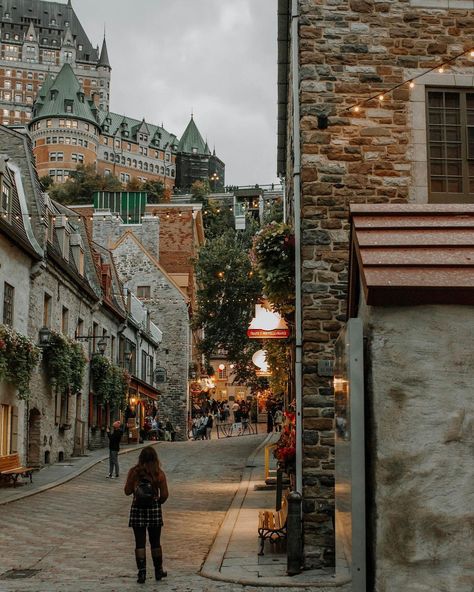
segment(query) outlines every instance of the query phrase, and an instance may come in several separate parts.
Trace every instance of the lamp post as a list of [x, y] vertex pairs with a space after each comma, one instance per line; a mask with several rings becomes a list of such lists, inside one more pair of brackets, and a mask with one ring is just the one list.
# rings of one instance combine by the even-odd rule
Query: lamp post
[[39, 331], [39, 338], [38, 345], [40, 348], [44, 348], [49, 344], [51, 336], [51, 332], [49, 328], [47, 326], [43, 326]]

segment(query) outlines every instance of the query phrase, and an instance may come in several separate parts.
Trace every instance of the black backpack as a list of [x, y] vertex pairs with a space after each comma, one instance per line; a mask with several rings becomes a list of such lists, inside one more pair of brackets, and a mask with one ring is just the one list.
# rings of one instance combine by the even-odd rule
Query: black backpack
[[154, 490], [151, 482], [145, 479], [141, 479], [138, 484], [135, 490], [134, 495], [134, 505], [139, 508], [149, 508], [153, 506], [153, 503], [156, 498], [156, 494]]

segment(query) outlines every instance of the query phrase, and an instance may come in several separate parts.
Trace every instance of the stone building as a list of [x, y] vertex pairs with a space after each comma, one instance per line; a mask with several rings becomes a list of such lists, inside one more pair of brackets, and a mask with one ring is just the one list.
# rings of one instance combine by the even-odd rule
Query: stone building
[[33, 374], [28, 403], [21, 403], [11, 385], [0, 382], [2, 421], [0, 439], [8, 451], [19, 450], [25, 462], [37, 466], [63, 460], [74, 454], [82, 454], [87, 446], [103, 445], [105, 441], [105, 428], [119, 413], [97, 397], [88, 364], [93, 355], [105, 355], [113, 364], [128, 368], [131, 375], [130, 388], [152, 401], [158, 398], [154, 373], [156, 354], [161, 335], [141, 303], [132, 305], [134, 298], [130, 293], [126, 301], [110, 252], [91, 241], [84, 218], [64, 206], [53, 201], [41, 192], [28, 137], [0, 126], [0, 141], [4, 154], [2, 160], [2, 210], [0, 218], [0, 254], [3, 298], [2, 313], [4, 322], [38, 343], [40, 333], [54, 331], [82, 343], [87, 362], [84, 370], [81, 389], [76, 392], [55, 388], [42, 363]]
[[94, 48], [83, 28], [73, 8], [70, 0], [66, 4], [41, 0], [5, 0], [0, 8], [1, 54], [0, 59], [0, 95], [1, 123], [5, 125], [14, 124], [27, 125], [31, 119], [32, 106], [41, 87], [49, 75], [57, 74], [65, 63], [70, 64], [80, 81], [87, 99], [92, 99], [97, 106], [107, 112], [109, 104], [111, 66], [110, 68], [105, 37], [100, 52], [98, 47]]
[[184, 439], [187, 434], [188, 399], [188, 375], [192, 354], [192, 334], [190, 326], [189, 300], [184, 287], [178, 285], [160, 262], [160, 217], [149, 214], [143, 216], [140, 224], [124, 224], [120, 217], [109, 210], [96, 211], [92, 217], [92, 234], [94, 241], [110, 250], [124, 287], [133, 292], [145, 303], [150, 312], [151, 319], [158, 323], [163, 334], [158, 360], [160, 366], [165, 368], [167, 372], [166, 382], [160, 386], [160, 393], [158, 409], [161, 416], [168, 416], [178, 430], [177, 439]]
[[298, 398], [302, 422], [302, 479], [305, 555], [308, 566], [334, 565], [334, 534], [333, 530], [334, 474], [333, 388], [325, 362], [334, 360], [334, 343], [346, 319], [348, 243], [348, 207], [350, 203], [450, 203], [474, 201], [471, 166], [469, 160], [469, 122], [472, 116], [473, 88], [470, 37], [474, 29], [474, 11], [467, 3], [423, 0], [398, 1], [389, 3], [361, 0], [316, 3], [311, 0], [279, 0], [278, 173], [286, 178], [289, 212], [294, 221], [297, 249], [297, 383], [301, 379]]

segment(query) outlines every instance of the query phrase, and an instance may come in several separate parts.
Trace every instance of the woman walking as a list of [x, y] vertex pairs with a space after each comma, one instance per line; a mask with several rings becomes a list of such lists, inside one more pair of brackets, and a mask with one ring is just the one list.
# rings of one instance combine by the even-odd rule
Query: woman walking
[[135, 539], [135, 553], [138, 572], [137, 583], [145, 583], [146, 577], [146, 534], [147, 528], [155, 572], [155, 579], [160, 580], [168, 574], [163, 569], [162, 547], [160, 542], [161, 530], [163, 523], [161, 505], [168, 499], [168, 488], [165, 474], [161, 468], [157, 454], [153, 447], [147, 445], [140, 453], [137, 465], [130, 469], [124, 489], [126, 495], [134, 494], [130, 512], [129, 526], [133, 528]]

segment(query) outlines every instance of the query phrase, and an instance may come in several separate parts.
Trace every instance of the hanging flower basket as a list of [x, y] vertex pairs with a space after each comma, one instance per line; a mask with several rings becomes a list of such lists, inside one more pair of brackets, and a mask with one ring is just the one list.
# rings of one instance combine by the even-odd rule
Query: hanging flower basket
[[81, 391], [83, 384], [83, 375], [86, 363], [86, 359], [81, 345], [63, 335], [63, 334], [52, 331], [48, 345], [43, 349], [43, 358], [47, 373], [49, 378], [59, 392], [62, 392], [69, 389], [74, 393]]
[[13, 385], [18, 389], [18, 399], [27, 400], [30, 394], [29, 386], [32, 374], [38, 363], [40, 358], [40, 349], [35, 345], [33, 341], [5, 325], [0, 325], [0, 380], [4, 380]]

